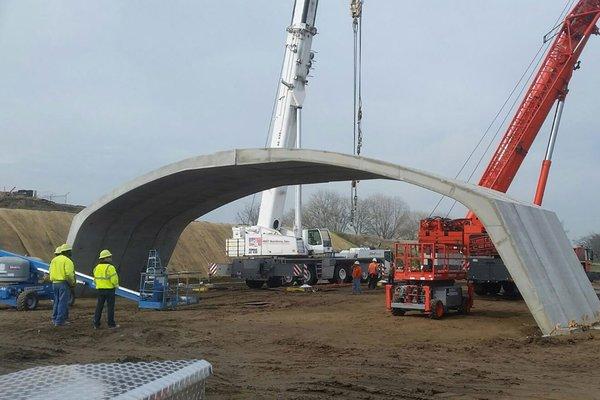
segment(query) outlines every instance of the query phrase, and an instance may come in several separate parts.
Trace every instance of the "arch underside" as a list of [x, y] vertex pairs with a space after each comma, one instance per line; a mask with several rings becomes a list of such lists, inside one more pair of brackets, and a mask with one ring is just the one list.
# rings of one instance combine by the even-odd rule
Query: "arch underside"
[[246, 149], [228, 151], [192, 158], [160, 168], [121, 186], [82, 211], [73, 220], [68, 240], [73, 246], [73, 252], [78, 269], [89, 274], [100, 249], [110, 249], [119, 268], [123, 286], [138, 287], [140, 273], [144, 266], [149, 249], [159, 249], [163, 262], [167, 263], [183, 230], [192, 221], [213, 210], [245, 196], [278, 186], [354, 180], [383, 179], [404, 181], [452, 197], [476, 213], [485, 226], [544, 335], [565, 331], [569, 325], [590, 324], [600, 321], [600, 303], [583, 270], [556, 215], [552, 212], [532, 205], [516, 201], [503, 194], [473, 185], [402, 166], [371, 159], [315, 150], [265, 149]]

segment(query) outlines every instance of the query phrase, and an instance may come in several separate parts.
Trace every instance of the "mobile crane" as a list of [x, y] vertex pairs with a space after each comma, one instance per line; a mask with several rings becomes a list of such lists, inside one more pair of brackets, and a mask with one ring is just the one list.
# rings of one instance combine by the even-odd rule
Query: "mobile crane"
[[[232, 238], [226, 240], [227, 255], [233, 259], [230, 272], [232, 276], [244, 279], [250, 288], [259, 288], [266, 284], [271, 287], [278, 286], [296, 276], [308, 284], [314, 284], [320, 279], [341, 282], [349, 279], [352, 263], [359, 261], [366, 277], [366, 265], [374, 258], [388, 265], [392, 254], [388, 251], [359, 248], [336, 254], [333, 251], [330, 233], [327, 229], [319, 228], [302, 229], [301, 216], [301, 185], [296, 188], [295, 220], [292, 232], [281, 225], [287, 192], [286, 186], [263, 191], [257, 226], [238, 226], [232, 228]], [[291, 24], [287, 29], [284, 59], [271, 122], [270, 148], [299, 148], [301, 144], [301, 113], [305, 97], [308, 76], [313, 64], [314, 54], [311, 50], [312, 41], [317, 32], [315, 24], [318, 0], [295, 0]], [[360, 19], [361, 1], [352, 0], [353, 18]]]
[[[535, 205], [541, 205], [545, 190], [563, 109], [573, 71], [580, 67], [579, 58], [591, 35], [599, 35], [599, 30], [596, 24], [600, 18], [600, 0], [579, 0], [560, 25], [544, 38], [544, 43], [555, 38], [498, 147], [479, 181], [479, 185], [502, 192], [508, 190], [532, 144], [555, 103], [556, 109], [545, 155], [542, 165], [534, 199]], [[421, 220], [418, 238], [420, 244], [432, 243], [456, 246], [469, 257], [468, 280], [474, 284], [475, 292], [479, 294], [497, 294], [502, 288], [506, 294], [516, 293], [516, 288], [507, 270], [487, 234], [485, 228], [475, 214], [469, 210], [467, 217], [462, 219], [450, 219], [437, 217]], [[575, 250], [584, 268], [589, 267], [591, 256], [588, 251]]]

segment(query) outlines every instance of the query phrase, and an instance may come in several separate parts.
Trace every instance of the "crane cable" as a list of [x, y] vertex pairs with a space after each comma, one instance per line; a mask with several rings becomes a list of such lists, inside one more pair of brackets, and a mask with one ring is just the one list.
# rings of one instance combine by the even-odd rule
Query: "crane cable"
[[[353, 21], [352, 25], [353, 27], [354, 52], [353, 57], [353, 150], [353, 154], [360, 156], [362, 147], [363, 134], [362, 133], [362, 32], [362, 14], [363, 0], [351, 0], [350, 10]], [[356, 225], [358, 202], [357, 180], [351, 181], [351, 202], [350, 225], [357, 229]]]
[[[545, 51], [549, 46], [549, 40], [545, 34], [543, 42], [533, 58], [517, 82], [499, 110], [496, 114], [479, 140], [472, 150], [456, 175], [454, 176], [457, 180], [465, 168], [488, 134], [490, 130], [495, 123], [518, 88], [523, 83], [521, 89], [502, 120], [502, 121], [480, 158], [468, 177], [467, 182], [471, 182], [470, 181], [486, 155], [489, 151], [492, 145], [511, 112], [524, 91], [527, 84], [531, 79], [537, 68], [532, 69], [527, 79], [524, 83], [523, 80], [533, 65], [539, 66], [542, 60], [541, 56], [545, 55]], [[576, 0], [566, 0], [565, 5], [552, 27], [556, 27], [559, 22], [565, 18], [572, 6]], [[430, 213], [428, 218], [431, 218], [446, 196], [441, 195], [438, 201]], [[455, 199], [452, 205], [446, 214], [447, 219], [457, 203]]]

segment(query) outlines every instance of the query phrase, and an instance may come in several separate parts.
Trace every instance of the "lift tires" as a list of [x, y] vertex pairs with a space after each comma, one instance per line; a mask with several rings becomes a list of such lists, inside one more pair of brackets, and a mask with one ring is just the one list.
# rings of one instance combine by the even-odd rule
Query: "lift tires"
[[397, 308], [392, 308], [391, 312], [393, 316], [401, 316], [405, 315], [405, 310]]
[[266, 281], [254, 280], [246, 280], [246, 284], [249, 288], [254, 289], [261, 289], [263, 286], [265, 282]]
[[17, 298], [16, 303], [16, 309], [20, 311], [31, 311], [36, 309], [39, 302], [39, 300], [36, 292], [32, 290], [27, 290], [20, 293]]
[[443, 303], [439, 300], [433, 302], [432, 309], [430, 314], [430, 318], [435, 319], [442, 319], [445, 314], [445, 308]]

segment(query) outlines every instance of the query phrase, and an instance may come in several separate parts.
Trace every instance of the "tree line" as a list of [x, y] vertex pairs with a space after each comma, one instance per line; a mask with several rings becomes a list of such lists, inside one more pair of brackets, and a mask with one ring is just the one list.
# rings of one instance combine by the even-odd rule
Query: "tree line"
[[[351, 216], [351, 203], [349, 198], [333, 191], [321, 190], [312, 194], [303, 205], [302, 216], [302, 223], [304, 227], [319, 228], [325, 228], [335, 232], [375, 236], [382, 239], [415, 239], [417, 234], [420, 219], [427, 217], [424, 213], [410, 210], [408, 204], [400, 197], [381, 194], [374, 194], [358, 201], [354, 222]], [[247, 202], [237, 214], [237, 223], [244, 225], [255, 225], [258, 219], [259, 201]], [[287, 211], [282, 222], [284, 227], [292, 227], [294, 222], [294, 209]]]
[[594, 263], [600, 261], [600, 233], [592, 233], [577, 240], [578, 244], [583, 246], [592, 250], [594, 254]]

